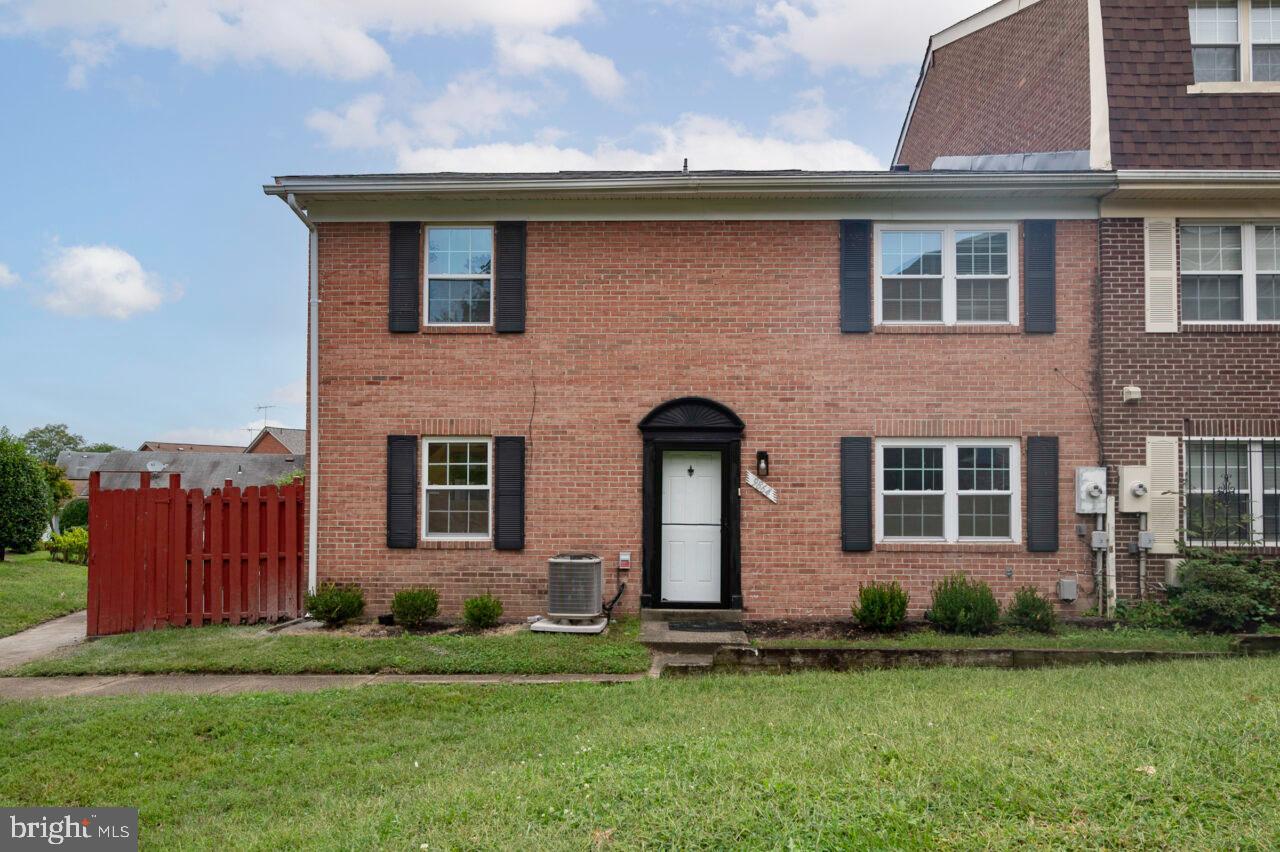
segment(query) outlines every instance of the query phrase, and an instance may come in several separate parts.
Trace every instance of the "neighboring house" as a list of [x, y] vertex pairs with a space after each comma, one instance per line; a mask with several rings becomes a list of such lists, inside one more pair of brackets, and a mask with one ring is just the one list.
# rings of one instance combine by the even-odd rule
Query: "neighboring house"
[[[1025, 0], [1001, 3], [933, 38], [895, 159], [910, 169], [986, 168], [1011, 162], [1074, 158], [1097, 169], [1116, 169], [1116, 188], [1101, 201], [1098, 228], [1102, 296], [1097, 331], [1101, 354], [1096, 383], [1105, 462], [1111, 470], [1110, 492], [1117, 493], [1120, 466], [1148, 465], [1153, 493], [1148, 518], [1157, 568], [1146, 575], [1148, 591], [1166, 580], [1181, 529], [1194, 541], [1273, 551], [1280, 546], [1280, 121], [1280, 3], [1275, 0]], [[1117, 525], [1119, 597], [1139, 594], [1141, 514], [1121, 513]]]
[[280, 427], [264, 427], [244, 450], [245, 453], [258, 454], [289, 454], [301, 456], [306, 452], [306, 429], [291, 429]]
[[[547, 557], [566, 550], [590, 550], [606, 558], [608, 588], [625, 580], [630, 608], [740, 607], [749, 619], [845, 616], [861, 582], [899, 579], [920, 614], [934, 580], [957, 569], [989, 582], [1002, 599], [1024, 584], [1054, 596], [1060, 580], [1081, 579], [1077, 611], [1093, 605], [1092, 514], [1076, 515], [1076, 469], [1107, 465], [1114, 497], [1119, 465], [1149, 464], [1154, 552], [1174, 551], [1187, 465], [1206, 467], [1189, 482], [1197, 493], [1212, 491], [1227, 468], [1260, 518], [1248, 534], [1259, 547], [1279, 536], [1275, 438], [1280, 432], [1276, 232], [1280, 184], [1276, 88], [1272, 80], [1277, 4], [1090, 0], [1006, 0], [933, 38], [890, 173], [723, 172], [282, 176], [264, 190], [287, 201], [312, 231], [309, 395], [312, 579], [360, 582], [377, 611], [399, 587], [427, 583], [440, 588], [446, 609], [485, 590], [501, 596], [513, 616], [543, 611]], [[1116, 525], [1119, 596], [1138, 594], [1138, 514], [1121, 514]], [[751, 473], [776, 491], [776, 504], [755, 489]], [[1225, 439], [1206, 453], [1202, 437]]]
[[186, 489], [200, 488], [207, 492], [214, 488], [222, 488], [228, 479], [236, 486], [268, 485], [303, 467], [302, 456], [273, 454], [251, 455], [239, 453], [160, 452], [119, 450], [108, 454], [99, 466], [101, 487], [105, 489], [134, 488], [138, 486], [140, 473], [150, 472], [152, 487], [167, 487], [170, 474], [181, 474], [180, 485]]
[[145, 441], [137, 451], [167, 452], [216, 453], [241, 453], [247, 450], [245, 446], [235, 445], [200, 444], [192, 443], [155, 441]]
[[85, 496], [88, 492], [88, 481], [91, 473], [99, 468], [110, 453], [89, 453], [77, 451], [65, 450], [59, 453], [56, 462], [57, 466], [61, 468], [72, 485], [76, 496]]

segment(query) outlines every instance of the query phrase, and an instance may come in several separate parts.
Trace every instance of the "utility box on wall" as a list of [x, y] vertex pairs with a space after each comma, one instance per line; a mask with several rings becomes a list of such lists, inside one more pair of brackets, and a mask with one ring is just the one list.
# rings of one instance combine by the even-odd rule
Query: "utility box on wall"
[[1120, 466], [1119, 471], [1119, 493], [1120, 511], [1124, 513], [1149, 513], [1151, 509], [1150, 478], [1150, 469], [1146, 466]]
[[1106, 513], [1106, 494], [1107, 472], [1105, 467], [1081, 467], [1076, 469], [1076, 510], [1077, 514], [1097, 515]]

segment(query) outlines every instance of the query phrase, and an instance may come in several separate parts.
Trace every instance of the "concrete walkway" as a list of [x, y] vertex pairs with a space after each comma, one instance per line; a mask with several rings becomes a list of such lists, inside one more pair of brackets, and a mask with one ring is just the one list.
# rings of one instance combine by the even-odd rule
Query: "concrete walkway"
[[83, 610], [49, 621], [7, 637], [0, 638], [0, 670], [15, 667], [48, 655], [63, 648], [83, 642], [86, 636], [87, 620], [86, 611]]
[[646, 679], [647, 674], [474, 675], [411, 675], [389, 674], [357, 675], [268, 675], [163, 674], [151, 675], [25, 677], [0, 677], [0, 699], [18, 699], [157, 694], [221, 695], [260, 692], [294, 693], [374, 685], [397, 684], [425, 685], [438, 684], [508, 684], [623, 683]]

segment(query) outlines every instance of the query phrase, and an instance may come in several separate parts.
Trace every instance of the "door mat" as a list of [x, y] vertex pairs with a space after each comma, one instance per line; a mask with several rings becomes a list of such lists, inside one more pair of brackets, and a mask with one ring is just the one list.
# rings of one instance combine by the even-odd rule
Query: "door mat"
[[743, 628], [741, 623], [735, 622], [705, 621], [684, 621], [676, 622], [668, 622], [668, 630], [674, 632], [726, 632], [741, 631]]

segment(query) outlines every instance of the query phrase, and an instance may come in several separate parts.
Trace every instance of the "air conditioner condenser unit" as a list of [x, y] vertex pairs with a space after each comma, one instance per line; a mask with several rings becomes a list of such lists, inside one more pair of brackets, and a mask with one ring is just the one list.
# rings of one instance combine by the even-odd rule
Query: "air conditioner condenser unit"
[[552, 557], [548, 564], [548, 602], [547, 617], [534, 620], [530, 629], [536, 632], [601, 633], [607, 626], [608, 620], [603, 611], [603, 571], [602, 560], [594, 554], [578, 553], [564, 553]]

